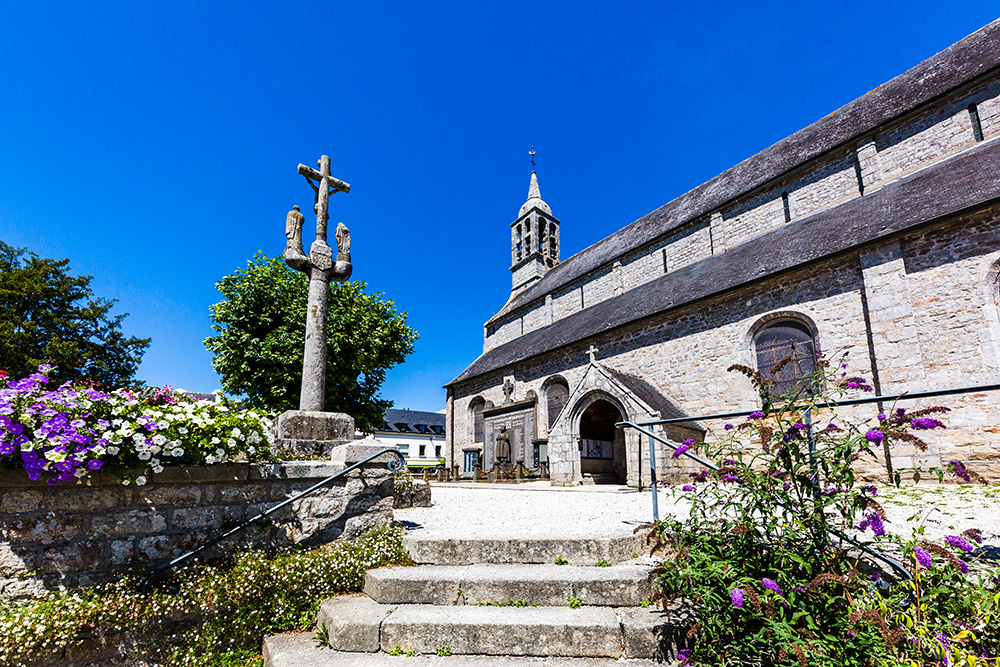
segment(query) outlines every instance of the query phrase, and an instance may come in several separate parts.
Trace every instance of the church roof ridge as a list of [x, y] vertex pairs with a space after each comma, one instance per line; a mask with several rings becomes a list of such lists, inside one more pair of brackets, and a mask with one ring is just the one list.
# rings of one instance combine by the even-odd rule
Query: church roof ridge
[[697, 219], [813, 160], [840, 147], [993, 70], [1000, 67], [1000, 19], [997, 19], [883, 84], [798, 131], [736, 164], [732, 167], [619, 230], [576, 253], [548, 271], [540, 280], [511, 299], [490, 321], [517, 310], [692, 221]]
[[707, 257], [539, 328], [485, 352], [446, 386], [451, 386], [549, 352], [579, 344], [610, 331], [668, 310], [679, 308], [741, 286], [884, 239], [894, 237], [925, 224], [957, 214], [986, 202], [1000, 201], [1000, 141], [988, 141], [891, 183], [868, 196], [856, 198], [780, 227], [729, 249], [726, 253]]

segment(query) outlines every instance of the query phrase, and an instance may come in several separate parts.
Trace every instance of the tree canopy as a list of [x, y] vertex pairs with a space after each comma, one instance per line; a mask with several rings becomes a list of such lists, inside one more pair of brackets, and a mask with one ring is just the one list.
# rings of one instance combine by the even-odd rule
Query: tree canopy
[[[281, 257], [267, 257], [259, 252], [245, 267], [223, 278], [217, 285], [224, 299], [211, 307], [212, 328], [218, 334], [205, 340], [206, 347], [214, 354], [213, 365], [222, 378], [222, 387], [228, 393], [245, 396], [248, 406], [278, 412], [298, 407], [300, 393], [308, 294], [308, 276], [288, 268]], [[380, 293], [368, 294], [363, 281], [331, 282], [331, 295], [327, 325], [327, 360], [325, 406], [327, 410], [351, 414], [359, 431], [370, 432], [381, 426], [383, 413], [393, 403], [378, 396], [387, 371], [412, 353], [418, 333], [408, 326], [406, 313], [398, 313], [393, 302]]]
[[16, 379], [37, 371], [38, 364], [47, 363], [56, 367], [51, 377], [58, 381], [91, 380], [114, 388], [131, 382], [151, 339], [125, 336], [120, 329], [127, 313], [111, 315], [116, 300], [94, 296], [90, 283], [94, 277], [69, 275], [69, 259], [57, 260], [41, 258], [23, 248], [16, 248], [0, 241], [0, 368]]

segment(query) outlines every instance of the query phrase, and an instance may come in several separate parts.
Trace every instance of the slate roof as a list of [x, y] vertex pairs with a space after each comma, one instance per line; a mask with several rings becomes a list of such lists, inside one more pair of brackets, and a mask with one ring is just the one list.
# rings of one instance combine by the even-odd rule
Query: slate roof
[[625, 325], [779, 273], [911, 229], [925, 223], [1000, 199], [1000, 140], [985, 142], [953, 157], [887, 185], [877, 191], [788, 224], [720, 253], [666, 274], [618, 296], [606, 300], [486, 352], [446, 386], [450, 386], [524, 360], [586, 339]]
[[[422, 425], [430, 427], [440, 426], [440, 434], [444, 433], [446, 418], [444, 414], [429, 412], [400, 409], [387, 409], [384, 414], [382, 428], [376, 429], [380, 432], [399, 433], [420, 433], [415, 426]], [[396, 424], [404, 424], [410, 427], [409, 431], [400, 429]]]
[[1000, 18], [893, 79], [790, 136], [780, 141], [596, 243], [582, 250], [547, 272], [541, 280], [511, 299], [491, 321], [531, 303], [641, 247], [707, 214], [824, 154], [838, 148], [1000, 66]]
[[[644, 379], [621, 372], [601, 364], [601, 368], [605, 370], [630, 391], [634, 395], [652, 408], [660, 413], [662, 419], [680, 418], [690, 416], [667, 398], [654, 386]], [[691, 427], [706, 430], [692, 419]]]

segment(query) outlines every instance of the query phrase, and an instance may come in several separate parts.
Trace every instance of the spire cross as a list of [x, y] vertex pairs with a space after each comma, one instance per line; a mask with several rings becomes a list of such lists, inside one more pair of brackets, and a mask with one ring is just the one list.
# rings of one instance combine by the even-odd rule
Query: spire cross
[[[316, 201], [314, 208], [317, 218], [317, 240], [327, 241], [328, 203], [329, 195], [333, 192], [342, 191], [346, 193], [350, 192], [350, 185], [330, 175], [330, 156], [323, 155], [318, 162], [319, 171], [302, 164], [298, 164], [298, 173], [305, 177], [316, 194]], [[312, 184], [314, 179], [319, 184]]]
[[587, 351], [589, 355], [590, 363], [596, 363], [596, 359], [595, 355], [599, 350], [595, 345], [591, 345]]

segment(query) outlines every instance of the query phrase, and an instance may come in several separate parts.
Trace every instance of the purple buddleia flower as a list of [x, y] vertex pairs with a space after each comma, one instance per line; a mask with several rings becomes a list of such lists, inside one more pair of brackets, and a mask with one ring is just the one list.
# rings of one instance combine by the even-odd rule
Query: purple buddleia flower
[[724, 426], [724, 430], [728, 431], [733, 429], [734, 428], [733, 424], [730, 423], [726, 423]]
[[695, 490], [695, 486], [688, 484], [682, 487], [682, 491], [687, 492], [691, 492]]
[[869, 442], [876, 443], [883, 441], [885, 437], [881, 430], [873, 429], [866, 432], [865, 437]]
[[949, 461], [948, 466], [951, 468], [951, 472], [957, 477], [968, 483], [971, 483], [971, 476], [962, 462], [955, 460]]
[[950, 535], [945, 537], [945, 541], [950, 545], [967, 553], [974, 551], [975, 548], [961, 536]]
[[769, 578], [762, 578], [762, 586], [767, 589], [771, 590], [779, 595], [783, 595], [779, 584], [775, 581]]
[[722, 480], [730, 482], [738, 482], [740, 478], [734, 474], [730, 473], [726, 473], [721, 476]]
[[930, 553], [923, 548], [917, 547], [914, 551], [915, 558], [920, 565], [925, 568], [931, 568], [933, 565], [933, 559]]
[[934, 636], [937, 640], [946, 651], [950, 650], [950, 641], [943, 633], [938, 633]]
[[672, 455], [673, 458], [678, 458], [683, 454], [690, 449], [689, 445], [685, 442], [676, 447]]
[[910, 421], [911, 428], [918, 430], [929, 430], [939, 428], [944, 428], [944, 424], [940, 421], [936, 419], [923, 417], [925, 418], [916, 418]]
[[764, 417], [764, 413], [760, 411], [756, 411], [748, 415], [747, 419], [750, 420], [762, 419]]
[[740, 608], [743, 606], [744, 600], [744, 592], [741, 588], [736, 588], [730, 591], [730, 596], [733, 606]]

